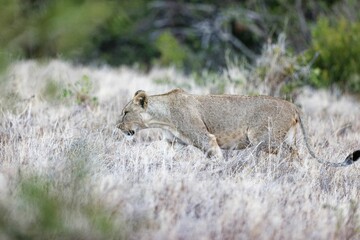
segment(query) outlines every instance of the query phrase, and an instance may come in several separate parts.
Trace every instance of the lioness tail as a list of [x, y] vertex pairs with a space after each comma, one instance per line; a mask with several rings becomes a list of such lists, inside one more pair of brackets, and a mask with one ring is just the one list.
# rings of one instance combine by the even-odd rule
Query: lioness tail
[[308, 137], [306, 133], [305, 128], [301, 119], [300, 114], [299, 115], [299, 120], [300, 126], [304, 139], [305, 144], [307, 149], [311, 156], [315, 159], [320, 163], [330, 166], [335, 167], [342, 167], [350, 165], [357, 161], [360, 157], [360, 150], [357, 150], [347, 156], [344, 161], [340, 163], [336, 163], [327, 161], [320, 159], [316, 156], [314, 152], [310, 146], [308, 141]]

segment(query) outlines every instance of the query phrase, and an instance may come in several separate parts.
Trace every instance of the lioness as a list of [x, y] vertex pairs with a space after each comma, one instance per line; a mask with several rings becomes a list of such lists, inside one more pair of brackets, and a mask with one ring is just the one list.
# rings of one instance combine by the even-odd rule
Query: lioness
[[134, 135], [137, 130], [148, 128], [160, 128], [165, 130], [183, 143], [193, 145], [203, 150], [208, 156], [222, 158], [221, 149], [243, 149], [253, 146], [257, 148], [257, 152], [262, 151], [277, 153], [280, 145], [293, 142], [296, 134], [296, 128], [300, 127], [304, 137], [306, 147], [311, 155], [320, 162], [333, 166], [348, 166], [360, 158], [360, 150], [353, 152], [341, 163], [333, 163], [321, 160], [317, 158], [308, 143], [305, 130], [297, 106], [287, 101], [268, 96], [211, 95], [194, 95], [187, 93], [181, 89], [175, 89], [167, 93], [149, 96], [142, 90], [137, 91], [132, 100], [124, 108], [117, 126], [123, 132], [128, 135]]

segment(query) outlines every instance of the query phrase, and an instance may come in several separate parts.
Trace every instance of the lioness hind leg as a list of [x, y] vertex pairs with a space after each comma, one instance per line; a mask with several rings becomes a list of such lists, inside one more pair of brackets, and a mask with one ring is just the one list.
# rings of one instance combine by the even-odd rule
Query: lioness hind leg
[[288, 143], [284, 142], [283, 144], [282, 142], [281, 148], [280, 157], [284, 158], [286, 157], [292, 159], [300, 159], [299, 153], [297, 148], [296, 145], [289, 145]]
[[285, 137], [285, 140], [282, 145], [285, 150], [289, 153], [291, 159], [298, 158], [296, 159], [300, 159], [299, 150], [298, 152], [297, 141], [298, 127], [299, 126], [295, 125], [294, 126], [290, 128]]
[[255, 128], [249, 130], [247, 135], [251, 145], [256, 147], [256, 156], [259, 157], [261, 152], [264, 152], [273, 154], [277, 154], [279, 150], [279, 145], [275, 143], [275, 142], [272, 136], [267, 128], [259, 129], [255, 129]]
[[275, 144], [271, 143], [270, 143], [267, 141], [263, 141], [259, 144], [257, 145], [256, 150], [256, 156], [259, 157], [261, 152], [264, 152], [270, 154], [278, 154], [279, 150], [279, 146]]

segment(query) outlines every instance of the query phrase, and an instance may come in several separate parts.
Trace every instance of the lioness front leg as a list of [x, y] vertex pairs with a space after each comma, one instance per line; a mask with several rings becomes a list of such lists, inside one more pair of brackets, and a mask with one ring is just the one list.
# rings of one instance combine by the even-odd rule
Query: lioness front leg
[[[209, 157], [214, 157], [222, 159], [223, 155], [219, 146], [217, 140], [215, 136], [209, 132], [205, 124], [202, 120], [201, 116], [196, 109], [192, 109], [192, 111], [186, 112], [185, 115], [183, 111], [174, 110], [172, 113], [173, 116], [177, 116], [175, 123], [175, 130], [178, 134], [177, 138], [178, 137], [186, 143], [190, 144], [202, 150]], [[176, 133], [173, 135], [177, 135]]]
[[202, 144], [203, 146], [202, 148], [207, 156], [209, 157], [213, 157], [221, 159], [223, 158], [223, 155], [221, 150], [219, 146], [218, 145], [216, 138], [213, 134], [208, 134], [207, 136], [207, 140]]
[[221, 150], [214, 135], [206, 131], [193, 130], [191, 131], [186, 131], [182, 133], [191, 143], [193, 145], [204, 151], [204, 152], [207, 156], [208, 157], [213, 157], [221, 159], [223, 158], [223, 155]]

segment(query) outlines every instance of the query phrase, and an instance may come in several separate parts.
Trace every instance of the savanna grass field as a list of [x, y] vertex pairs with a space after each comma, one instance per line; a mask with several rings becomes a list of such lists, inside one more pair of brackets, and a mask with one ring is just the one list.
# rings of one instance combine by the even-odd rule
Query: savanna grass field
[[[137, 133], [133, 139], [128, 139], [115, 127], [123, 108], [137, 90], [142, 89], [152, 94], [162, 93], [178, 86], [185, 86], [188, 92], [200, 94], [209, 94], [211, 87], [198, 87], [189, 76], [185, 76], [172, 68], [153, 68], [147, 74], [135, 68], [87, 67], [74, 65], [58, 60], [48, 62], [20, 61], [12, 64], [4, 75], [1, 92], [0, 155], [0, 239], [360, 239], [360, 163], [341, 168], [328, 167], [319, 163], [308, 154], [301, 136], [298, 140], [299, 158], [262, 154], [257, 158], [251, 150], [235, 151], [224, 151], [225, 160], [207, 159], [200, 150], [192, 146], [169, 145], [158, 130], [144, 130]], [[340, 163], [351, 152], [360, 148], [360, 102], [355, 98], [326, 91], [302, 88], [295, 101], [306, 117], [309, 138], [316, 154], [321, 158]], [[224, 90], [228, 93], [242, 93], [229, 83]]]

